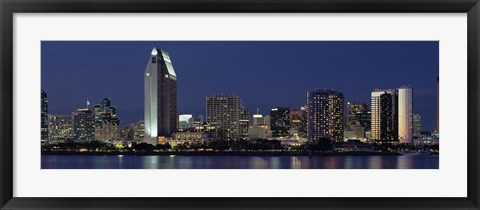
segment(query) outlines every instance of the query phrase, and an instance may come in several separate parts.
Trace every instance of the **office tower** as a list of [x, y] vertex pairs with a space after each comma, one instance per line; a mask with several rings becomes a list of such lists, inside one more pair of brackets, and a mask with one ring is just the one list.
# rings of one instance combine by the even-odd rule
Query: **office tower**
[[301, 126], [302, 118], [302, 111], [297, 109], [291, 109], [290, 112], [291, 128], [298, 130]]
[[264, 118], [265, 125], [267, 125], [267, 127], [270, 131], [270, 120], [271, 122], [270, 118], [271, 119], [270, 115], [265, 115]]
[[72, 113], [72, 137], [74, 141], [81, 142], [87, 142], [95, 140], [95, 116], [93, 111], [88, 109], [78, 109]]
[[356, 102], [348, 102], [347, 105], [347, 117], [346, 128], [349, 129], [353, 129], [353, 127], [357, 126], [361, 125], [360, 126], [364, 127], [362, 124], [363, 118], [365, 114], [368, 110], [368, 106], [366, 103]]
[[63, 115], [49, 114], [48, 117], [48, 129], [49, 143], [64, 143], [71, 139], [72, 137], [72, 115]]
[[270, 111], [270, 128], [272, 132], [272, 137], [286, 137], [289, 135], [289, 131], [291, 127], [290, 110], [290, 108], [278, 107], [276, 108], [272, 108]]
[[145, 128], [144, 121], [142, 120], [138, 121], [137, 121], [130, 124], [127, 129], [127, 139], [129, 140], [138, 141], [142, 141], [144, 140]]
[[358, 102], [347, 102], [347, 114], [346, 119], [345, 138], [348, 139], [357, 139], [355, 140], [365, 139], [365, 133], [369, 131], [370, 127], [370, 113], [368, 109], [368, 105], [366, 103]]
[[405, 86], [397, 89], [398, 97], [398, 139], [400, 143], [413, 144], [413, 126], [412, 122], [413, 114], [413, 103], [412, 88], [409, 86]]
[[271, 133], [268, 128], [269, 126], [266, 124], [264, 116], [261, 114], [259, 114], [259, 110], [257, 107], [257, 113], [253, 115], [250, 119], [250, 121], [248, 133], [248, 139], [253, 140], [261, 139], [265, 139], [271, 136]]
[[193, 121], [194, 123], [193, 115], [191, 114], [181, 114], [183, 115], [179, 115], [179, 128], [182, 129], [187, 129], [195, 127]]
[[396, 99], [395, 95], [388, 93], [384, 93], [380, 95], [380, 140], [391, 141], [398, 141], [398, 124], [395, 106]]
[[215, 139], [230, 140], [236, 140], [240, 135], [240, 127], [239, 127], [241, 116], [241, 104], [239, 96], [233, 95], [214, 95], [216, 96], [206, 97], [206, 122], [211, 126], [215, 127], [216, 133], [214, 137]]
[[102, 141], [109, 141], [121, 138], [120, 137], [121, 131], [119, 127], [120, 123], [120, 119], [117, 116], [117, 111], [115, 106], [111, 106], [111, 101], [108, 97], [101, 100], [101, 104], [95, 105], [93, 109], [95, 117], [95, 140]]
[[307, 105], [300, 107], [301, 115], [301, 123], [299, 129], [299, 133], [300, 137], [305, 138], [307, 137], [308, 129], [308, 111]]
[[43, 143], [47, 143], [48, 139], [48, 99], [47, 94], [45, 91], [41, 90], [41, 142]]
[[311, 91], [307, 93], [308, 117], [308, 143], [316, 143], [323, 138], [329, 139], [335, 142], [339, 142], [343, 141], [344, 134], [343, 123], [343, 115], [344, 111], [343, 104], [343, 94], [334, 90], [322, 89], [316, 89], [318, 90]]
[[292, 136], [294, 140], [295, 139], [305, 138], [306, 136], [305, 128], [301, 127], [305, 124], [303, 124], [304, 118], [303, 117], [304, 110], [302, 110], [303, 106], [301, 109], [291, 109], [290, 111], [290, 115], [291, 127], [289, 131], [290, 136]]
[[370, 132], [371, 128], [371, 110], [365, 110], [364, 112], [360, 113], [357, 117], [358, 120], [361, 126], [364, 127], [365, 132]]
[[249, 132], [248, 134], [249, 124], [249, 111], [246, 107], [242, 106], [240, 108], [240, 112], [239, 129], [239, 137], [244, 139], [248, 138]]
[[144, 119], [145, 127], [145, 135], [144, 142], [155, 145], [164, 141], [165, 137], [169, 136], [177, 130], [178, 119], [177, 108], [177, 78], [169, 54], [166, 52], [157, 48], [153, 48], [146, 68], [144, 77], [145, 93], [145, 115]]
[[380, 90], [381, 89], [376, 89], [371, 92], [371, 139], [374, 140], [397, 141], [398, 137], [397, 107], [398, 99], [397, 95], [396, 90], [392, 89]]
[[421, 116], [418, 114], [413, 114], [413, 121], [412, 119], [413, 125], [413, 137], [418, 137], [416, 138], [420, 137], [421, 133]]
[[257, 125], [263, 125], [267, 124], [265, 122], [265, 117], [264, 119], [263, 115], [259, 114], [259, 110], [257, 107], [257, 113], [255, 114], [250, 118], [250, 123], [249, 121], [250, 126]]

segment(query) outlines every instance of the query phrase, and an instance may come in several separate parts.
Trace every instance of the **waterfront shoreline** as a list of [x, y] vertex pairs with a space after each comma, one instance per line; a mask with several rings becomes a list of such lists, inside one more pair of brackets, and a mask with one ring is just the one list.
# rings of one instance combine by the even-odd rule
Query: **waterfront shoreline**
[[363, 151], [341, 152], [315, 153], [310, 154], [306, 152], [290, 152], [286, 151], [280, 152], [270, 152], [266, 151], [260, 152], [238, 152], [234, 151], [230, 152], [216, 152], [194, 151], [170, 152], [64, 152], [42, 151], [40, 155], [122, 155], [145, 156], [167, 156], [171, 155], [194, 156], [401, 156], [402, 154], [395, 152], [385, 152]]

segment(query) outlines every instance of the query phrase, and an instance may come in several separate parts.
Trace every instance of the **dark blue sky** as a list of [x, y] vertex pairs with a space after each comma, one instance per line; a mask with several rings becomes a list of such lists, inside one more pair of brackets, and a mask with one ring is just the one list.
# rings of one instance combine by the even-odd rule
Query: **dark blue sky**
[[259, 108], [261, 113], [268, 114], [269, 108], [279, 106], [299, 108], [305, 103], [307, 91], [317, 88], [330, 88], [344, 93], [345, 102], [351, 101], [370, 102], [370, 91], [376, 88], [395, 88], [409, 84], [414, 90], [414, 112], [422, 115], [422, 130], [431, 130], [435, 128], [436, 116], [436, 79], [438, 75], [439, 61], [438, 42], [434, 41], [368, 42], [346, 41], [336, 42], [302, 41], [260, 42], [244, 41], [151, 41], [120, 42], [114, 41], [43, 41], [41, 51], [41, 87], [47, 92], [49, 101], [49, 113], [69, 114], [77, 108], [84, 108], [88, 97], [92, 105], [99, 103], [102, 98], [109, 97], [117, 108], [122, 127], [134, 121], [143, 119], [143, 77], [152, 47], [158, 47], [169, 52], [178, 78], [178, 103], [179, 113], [205, 114], [205, 97], [217, 94], [235, 94], [240, 96], [245, 106], [253, 113]]

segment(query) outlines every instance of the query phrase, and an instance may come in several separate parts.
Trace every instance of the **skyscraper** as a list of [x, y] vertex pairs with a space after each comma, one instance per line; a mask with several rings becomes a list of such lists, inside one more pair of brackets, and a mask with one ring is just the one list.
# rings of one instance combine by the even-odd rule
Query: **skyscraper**
[[396, 108], [395, 103], [396, 105], [396, 95], [385, 92], [380, 95], [380, 140], [391, 141], [398, 141], [398, 125]]
[[83, 142], [87, 142], [95, 140], [95, 116], [93, 111], [88, 109], [78, 109], [72, 113], [72, 136], [74, 141]]
[[323, 138], [327, 138], [335, 142], [339, 142], [343, 141], [344, 130], [343, 125], [343, 117], [344, 109], [343, 100], [344, 102], [343, 94], [334, 90], [322, 89], [316, 89], [318, 90], [311, 91], [307, 93], [308, 117], [308, 141], [311, 143], [315, 143]]
[[304, 107], [302, 107], [298, 110], [299, 109], [291, 109], [290, 112], [291, 124], [290, 135], [292, 135], [299, 138], [303, 138], [306, 137], [305, 127], [303, 127], [304, 123], [304, 111], [305, 113]]
[[300, 110], [301, 110], [301, 114], [302, 118], [301, 119], [301, 123], [299, 129], [299, 133], [300, 137], [305, 138], [307, 137], [308, 131], [308, 111], [307, 105], [303, 106], [302, 106]]
[[420, 137], [421, 133], [421, 116], [418, 114], [413, 114], [413, 121], [412, 119], [413, 127], [413, 137]]
[[396, 90], [392, 89], [380, 90], [381, 89], [376, 89], [371, 92], [371, 139], [378, 140], [397, 141], [398, 132], [397, 131], [398, 127], [397, 116], [398, 111], [397, 110], [398, 97], [397, 96]]
[[290, 108], [280, 107], [275, 107], [277, 108], [272, 108], [270, 111], [270, 118], [271, 116], [270, 123], [270, 128], [272, 132], [272, 137], [285, 137], [289, 135], [289, 132], [291, 127], [291, 123]]
[[157, 145], [158, 142], [162, 143], [165, 137], [169, 136], [177, 130], [178, 119], [177, 106], [177, 77], [172, 64], [169, 54], [166, 52], [157, 48], [153, 48], [146, 68], [144, 77], [145, 107], [145, 114], [144, 118], [145, 128], [145, 134], [144, 141], [153, 145]]
[[48, 99], [47, 94], [45, 91], [41, 90], [41, 141], [42, 143], [46, 143], [48, 140]]
[[241, 132], [240, 127], [240, 123], [242, 107], [239, 96], [233, 95], [216, 95], [211, 97], [206, 97], [206, 122], [211, 126], [215, 127], [217, 133], [216, 134], [215, 138], [225, 140], [235, 140], [240, 136]]
[[348, 102], [347, 105], [346, 127], [345, 130], [345, 139], [354, 139], [356, 140], [361, 139], [365, 139], [365, 133], [370, 126], [370, 116], [368, 110], [368, 106], [366, 103], [356, 102]]
[[412, 144], [413, 142], [413, 125], [412, 121], [413, 115], [413, 103], [412, 88], [409, 86], [405, 86], [398, 89], [398, 137], [399, 143], [403, 143]]
[[117, 116], [117, 111], [115, 106], [111, 106], [111, 100], [108, 98], [104, 98], [99, 105], [94, 105], [95, 125], [95, 139], [101, 141], [107, 141], [121, 138], [120, 137], [120, 120]]
[[264, 115], [259, 114], [259, 110], [257, 107], [257, 113], [253, 115], [250, 119], [249, 125], [251, 126], [256, 125], [265, 125], [265, 120], [263, 116]]
[[363, 127], [366, 127], [362, 124], [365, 124], [363, 117], [367, 112], [368, 110], [368, 106], [366, 103], [356, 102], [348, 102], [347, 105], [347, 120], [346, 125], [348, 129], [353, 129], [353, 127], [359, 125]]
[[249, 132], [248, 134], [249, 126], [249, 116], [250, 114], [248, 109], [242, 105], [241, 104], [240, 111], [239, 129], [239, 137], [244, 138], [248, 138]]
[[127, 129], [127, 138], [128, 140], [139, 141], [143, 141], [144, 139], [144, 121], [142, 120], [138, 121], [137, 121], [130, 124]]
[[72, 115], [64, 115], [48, 114], [48, 119], [49, 143], [62, 143], [72, 138]]

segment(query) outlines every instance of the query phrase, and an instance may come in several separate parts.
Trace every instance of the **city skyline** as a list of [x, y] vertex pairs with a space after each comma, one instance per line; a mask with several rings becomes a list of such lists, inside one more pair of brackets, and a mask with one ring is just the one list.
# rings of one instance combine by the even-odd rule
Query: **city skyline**
[[[227, 77], [223, 77], [225, 76], [224, 74], [220, 74], [220, 76], [216, 75], [208, 74], [205, 73], [204, 77], [209, 78], [210, 78], [210, 80], [203, 78], [198, 78], [197, 76], [196, 80], [201, 80], [203, 81], [202, 85], [204, 85], [197, 88], [196, 89], [202, 89], [203, 86], [208, 86], [210, 91], [205, 91], [209, 93], [208, 94], [201, 91], [187, 91], [183, 90], [182, 92], [182, 87], [185, 89], [188, 85], [181, 86], [183, 82], [184, 83], [188, 84], [195, 80], [188, 80], [188, 76], [185, 76], [191, 74], [193, 70], [186, 68], [183, 64], [183, 62], [188, 62], [188, 60], [182, 60], [186, 58], [182, 58], [180, 53], [180, 56], [175, 54], [174, 59], [175, 67], [179, 73], [179, 77], [183, 79], [181, 81], [179, 84], [178, 102], [179, 108], [178, 114], [187, 114], [202, 115], [206, 115], [205, 111], [206, 109], [204, 99], [207, 96], [212, 95], [216, 95], [220, 93], [222, 93], [222, 89], [225, 89], [225, 92], [228, 93], [234, 94], [241, 97], [243, 102], [247, 105], [244, 106], [249, 109], [250, 113], [256, 113], [253, 111], [260, 107], [260, 113], [265, 114], [267, 114], [270, 110], [270, 108], [277, 107], [289, 107], [295, 109], [299, 109], [300, 107], [305, 105], [305, 94], [309, 91], [318, 88], [333, 88], [337, 90], [338, 91], [343, 93], [345, 97], [345, 101], [344, 105], [345, 107], [347, 102], [364, 102], [369, 104], [370, 97], [370, 93], [372, 90], [367, 91], [362, 94], [358, 93], [356, 94], [352, 93], [351, 95], [342, 90], [343, 89], [349, 89], [348, 82], [347, 84], [343, 84], [343, 86], [338, 84], [339, 82], [335, 83], [334, 87], [320, 85], [325, 82], [318, 82], [319, 84], [315, 87], [311, 88], [312, 87], [306, 87], [309, 85], [302, 84], [302, 77], [299, 76], [306, 72], [302, 72], [301, 69], [298, 73], [294, 70], [290, 70], [292, 74], [287, 74], [287, 79], [290, 78], [290, 79], [295, 78], [295, 80], [291, 80], [290, 83], [285, 83], [284, 78], [285, 80], [285, 75], [280, 75], [276, 76], [273, 74], [275, 76], [268, 77], [267, 76], [267, 80], [262, 80], [262, 82], [260, 83], [255, 83], [255, 77], [258, 76], [265, 76], [264, 73], [275, 73], [275, 71], [270, 70], [266, 70], [255, 75], [253, 75], [251, 81], [253, 81], [254, 82], [247, 81], [243, 81], [242, 85], [238, 85], [240, 87], [234, 86], [238, 88], [238, 91], [230, 92], [232, 89], [232, 85], [213, 87], [212, 89], [212, 83], [222, 84], [222, 83], [226, 82], [221, 79], [224, 79], [228, 81], [232, 81]], [[431, 61], [428, 66], [432, 69], [435, 70], [435, 66], [436, 68], [436, 72], [430, 72], [431, 78], [432, 81], [424, 80], [421, 79], [424, 78], [428, 78], [430, 77], [420, 74], [415, 74], [420, 78], [416, 78], [416, 80], [410, 80], [411, 82], [398, 82], [393, 81], [390, 85], [385, 85], [384, 82], [386, 81], [382, 81], [378, 79], [374, 79], [372, 80], [377, 80], [382, 82], [376, 82], [383, 87], [388, 88], [393, 88], [402, 86], [406, 84], [409, 84], [413, 86], [414, 92], [413, 90], [414, 98], [415, 98], [414, 103], [418, 104], [414, 104], [414, 108], [413, 113], [422, 115], [422, 127], [428, 128], [424, 130], [432, 130], [435, 128], [436, 116], [436, 110], [431, 107], [435, 107], [436, 99], [436, 78], [438, 75], [438, 56], [432, 56], [432, 57], [437, 57], [436, 59], [437, 63], [434, 63], [435, 59], [433, 59], [432, 58], [433, 62]], [[117, 92], [111, 92], [111, 94], [108, 94], [109, 91], [108, 88], [105, 88], [100, 91], [98, 91], [89, 92], [88, 89], [92, 88], [88, 86], [74, 86], [74, 84], [72, 84], [76, 90], [72, 92], [76, 92], [80, 91], [80, 95], [84, 94], [87, 96], [84, 100], [88, 97], [90, 100], [95, 101], [98, 99], [106, 97], [111, 98], [114, 100], [118, 108], [118, 117], [122, 119], [122, 127], [125, 127], [131, 123], [138, 120], [142, 119], [141, 114], [142, 116], [143, 110], [144, 109], [134, 108], [137, 105], [141, 105], [139, 106], [143, 107], [143, 100], [135, 102], [136, 100], [137, 94], [130, 94], [125, 97], [126, 98], [134, 99], [130, 101], [130, 103], [125, 102], [123, 98], [122, 97], [118, 97]], [[49, 109], [50, 113], [63, 114], [70, 113], [74, 110], [79, 108], [83, 108], [81, 103], [79, 104], [75, 107], [67, 107], [67, 106], [60, 108], [60, 104], [68, 104], [73, 105], [77, 103], [82, 100], [82, 99], [81, 98], [77, 98], [73, 100], [75, 102], [71, 103], [62, 103], [56, 104], [55, 101], [60, 99], [54, 96], [63, 96], [61, 92], [65, 90], [63, 89], [59, 90], [50, 88], [47, 87], [51, 84], [50, 83], [46, 81], [50, 81], [56, 77], [50, 78], [49, 75], [48, 66], [53, 64], [49, 63], [49, 59], [45, 58], [45, 57], [49, 57], [48, 53], [44, 54], [44, 50], [49, 51], [49, 49], [44, 49], [50, 47], [51, 42], [42, 42], [42, 55], [46, 56], [42, 56], [42, 88], [45, 88], [45, 91], [49, 94], [49, 98], [50, 102], [49, 105]], [[358, 48], [371, 48], [371, 46], [361, 46], [367, 43], [371, 44], [371, 43], [383, 45], [397, 45], [401, 46], [405, 48], [405, 46], [403, 46], [405, 43], [413, 45], [429, 45], [427, 46], [423, 46], [423, 48], [427, 48], [422, 50], [418, 50], [419, 47], [412, 47], [418, 51], [426, 51], [430, 50], [430, 52], [424, 54], [428, 54], [431, 56], [430, 54], [438, 55], [438, 43], [436, 42], [409, 42], [401, 43], [402, 45], [398, 45], [401, 44], [397, 42], [380, 42], [382, 43], [374, 42], [334, 42], [333, 44], [330, 42], [321, 42], [319, 43], [325, 45], [327, 45], [326, 48], [331, 50], [332, 49], [336, 49], [338, 48], [343, 49], [347, 46], [345, 44], [347, 43], [351, 45], [355, 45], [354, 47], [349, 46], [351, 47], [349, 48], [355, 48], [355, 46]], [[240, 47], [238, 42], [228, 42], [227, 46], [228, 45], [238, 45], [235, 47], [240, 48], [243, 48], [237, 51], [244, 51], [247, 49], [255, 49], [259, 50], [263, 52], [266, 50], [262, 48], [272, 48], [271, 43], [272, 45], [272, 42], [265, 43], [263, 42], [241, 42], [242, 44], [251, 45], [253, 46], [251, 46], [246, 48]], [[370, 84], [372, 83], [369, 78], [373, 76], [368, 73], [370, 72], [365, 72], [364, 74], [365, 78], [354, 77], [358, 72], [353, 71], [351, 72], [347, 72], [346, 76], [345, 75], [345, 73], [341, 75], [344, 75], [343, 77], [346, 77], [351, 75], [352, 80], [351, 83], [358, 84], [363, 82], [369, 84], [372, 86], [377, 87], [377, 86]], [[230, 58], [242, 58], [237, 60], [242, 61], [246, 61], [247, 63], [250, 61], [255, 61], [255, 60], [254, 56], [259, 55], [255, 53], [249, 53], [253, 55], [241, 54], [245, 56], [240, 57], [236, 57], [235, 54], [240, 52], [234, 52], [233, 55], [227, 54], [224, 56], [219, 58], [220, 63], [221, 62], [223, 61], [220, 59], [225, 59], [225, 57]], [[86, 42], [88, 47], [89, 46], [93, 48], [99, 47], [102, 48], [109, 47], [107, 46], [113, 43], [111, 42], [106, 43], [104, 42], [98, 42], [94, 43], [90, 42]], [[283, 45], [287, 45], [290, 49], [292, 48], [297, 48], [299, 47], [295, 47], [297, 43], [299, 45], [304, 45], [307, 43], [305, 42], [296, 42], [292, 44], [294, 42], [273, 42], [273, 43]], [[78, 43], [68, 42], [56, 42], [52, 44], [55, 45], [78, 45]], [[143, 69], [145, 69], [145, 57], [149, 56], [145, 54], [145, 50], [141, 52], [137, 52], [136, 54], [141, 54], [138, 56], [143, 57]], [[200, 42], [203, 44], [209, 44], [214, 46], [214, 47], [221, 48], [222, 50], [222, 46], [218, 46], [218, 43], [225, 43], [223, 42]], [[264, 99], [259, 102], [255, 101], [251, 101], [252, 98], [258, 97], [262, 98], [262, 95], [264, 97], [263, 98], [267, 98], [268, 103], [266, 103]], [[179, 48], [183, 48], [181, 46], [186, 44], [197, 43], [195, 42], [173, 42], [173, 43], [180, 46]], [[114, 72], [109, 71], [107, 70], [106, 74], [111, 76], [110, 77], [106, 77], [111, 79], [113, 78], [117, 78]], [[308, 65], [308, 61], [307, 64], [302, 64], [300, 61], [293, 61], [296, 62], [300, 62], [299, 64], [296, 64], [296, 67], [300, 69], [303, 65], [303, 68], [308, 68], [304, 65]], [[168, 46], [166, 52], [167, 50], [172, 56], [172, 50], [176, 54], [177, 54], [176, 48], [170, 47], [169, 49]], [[418, 84], [428, 83], [430, 82], [434, 84], [435, 85], [431, 85], [430, 89]], [[138, 74], [142, 75], [142, 70], [137, 69], [139, 70], [129, 71], [128, 71], [130, 75], [132, 72], [136, 72], [136, 74]], [[269, 90], [272, 93], [267, 95], [263, 95], [261, 94], [264, 93], [260, 90], [264, 90], [265, 89]], [[166, 49], [166, 48], [162, 46], [162, 44], [164, 45], [173, 44], [170, 42], [160, 42], [160, 46], [163, 48], [161, 49]], [[194, 101], [194, 100], [198, 95], [202, 95], [203, 100]], [[293, 97], [286, 97], [278, 96], [279, 93], [286, 93], [287, 96], [291, 96], [292, 95]], [[284, 62], [284, 65], [291, 68], [292, 62]], [[89, 63], [89, 65], [86, 65], [82, 67], [85, 68], [85, 66], [91, 66], [95, 65], [94, 62], [90, 61], [85, 63]], [[297, 89], [303, 88], [301, 87], [310, 89], [304, 89], [302, 94], [299, 90], [297, 94]], [[297, 58], [299, 57], [289, 57], [289, 59], [280, 59], [283, 61]], [[317, 45], [319, 42], [306, 42], [309, 44]], [[312, 82], [310, 78], [306, 78], [306, 83], [310, 83]], [[322, 73], [326, 76], [328, 76], [328, 72], [320, 71], [320, 73]], [[272, 59], [267, 56], [266, 55], [267, 58], [265, 63], [269, 63], [268, 61]], [[418, 61], [412, 60], [409, 61], [409, 62], [418, 64]], [[131, 92], [135, 92], [132, 90], [137, 90], [137, 87], [131, 87], [132, 91], [129, 91]], [[411, 77], [409, 71], [405, 71], [406, 75]], [[272, 86], [269, 85], [276, 83], [277, 85], [271, 88], [267, 88]], [[250, 89], [251, 87], [253, 91], [249, 91], [242, 94], [243, 91], [246, 91]], [[116, 90], [125, 96], [125, 91], [120, 91]], [[364, 89], [366, 88], [362, 86], [358, 86], [358, 89]], [[98, 67], [99, 66], [105, 65], [102, 63], [97, 63]], [[96, 83], [91, 83], [92, 86], [96, 88]], [[70, 90], [68, 89], [72, 90], [70, 86], [67, 86], [65, 89]], [[201, 67], [199, 67], [199, 69], [205, 70], [205, 66]], [[111, 81], [114, 83], [123, 83], [118, 81]], [[353, 49], [353, 51], [361, 51], [360, 49]], [[68, 55], [66, 59], [67, 60], [72, 59]], [[215, 63], [211, 63], [209, 64], [213, 64], [209, 66], [213, 66], [215, 67]], [[322, 81], [323, 77], [321, 77], [317, 79], [321, 81]], [[296, 51], [294, 52], [299, 53], [305, 56], [300, 52], [302, 51]], [[123, 72], [119, 71], [116, 73], [121, 74], [125, 72]], [[99, 76], [100, 78], [105, 79], [105, 76]], [[153, 46], [159, 46], [157, 41], [153, 43], [157, 43], [157, 44]], [[309, 46], [300, 46], [305, 48], [309, 48]], [[102, 75], [102, 71], [101, 73], [91, 75]], [[135, 84], [136, 84], [137, 80], [133, 81], [131, 82]], [[278, 83], [280, 83], [284, 85], [282, 86], [278, 86]], [[407, 58], [397, 58], [397, 59], [401, 60]], [[258, 64], [258, 60], [257, 62], [253, 62], [252, 64]], [[407, 49], [403, 49], [403, 52], [408, 51]], [[137, 43], [143, 44], [146, 42], [139, 42]], [[148, 47], [150, 48], [147, 52], [151, 50], [152, 46]], [[389, 48], [386, 46], [380, 46], [384, 48]], [[190, 106], [185, 104], [190, 104], [191, 108], [186, 108]], [[295, 90], [293, 90], [285, 89], [286, 88], [290, 88]], [[57, 48], [60, 46], [55, 46], [52, 48]], [[54, 55], [53, 58], [49, 58], [51, 59], [55, 59], [56, 58]], [[54, 84], [58, 84], [58, 80], [57, 82], [53, 82]], [[116, 86], [108, 84], [109, 88], [111, 86]], [[140, 89], [142, 89], [143, 85], [140, 85]], [[417, 90], [416, 85], [420, 86]], [[424, 108], [429, 104], [430, 107]], [[115, 44], [119, 44], [119, 42], [114, 42]], [[82, 48], [85, 46], [76, 46]], [[208, 50], [208, 53], [211, 53], [212, 51]], [[83, 72], [88, 75], [89, 70], [88, 72]], [[143, 96], [143, 93], [141, 92], [140, 96]], [[100, 96], [101, 93], [106, 93], [101, 95], [103, 95], [104, 96]], [[65, 94], [66, 98], [71, 98], [66, 95]], [[129, 41], [126, 45], [131, 44]], [[337, 79], [341, 81], [341, 79], [335, 78], [332, 79]], [[425, 109], [424, 113], [420, 110], [422, 110]], [[99, 45], [107, 45], [105, 46], [97, 46]], [[334, 47], [328, 45], [336, 45]], [[224, 69], [228, 69], [228, 67], [224, 67]], [[253, 67], [251, 68], [255, 69], [258, 67]], [[240, 76], [240, 80], [244, 77]], [[66, 100], [62, 97], [59, 98], [61, 99]], [[185, 98], [189, 98], [188, 100], [184, 100]], [[139, 109], [140, 113], [136, 113]], [[79, 58], [80, 60], [84, 60], [80, 57]], [[64, 61], [64, 58], [59, 60]], [[342, 63], [337, 65], [342, 66]], [[128, 67], [133, 69], [133, 66]], [[193, 61], [199, 61], [194, 59], [193, 59]], [[80, 78], [76, 78], [80, 80], [81, 80], [81, 76]], [[90, 79], [94, 81], [95, 77], [93, 77], [94, 79]], [[212, 62], [213, 62], [217, 60], [212, 60]], [[402, 75], [398, 76], [402, 78]], [[138, 117], [138, 114], [140, 114], [140, 117]], [[413, 54], [417, 57], [418, 55]], [[392, 48], [391, 50], [396, 50]], [[422, 96], [424, 97], [418, 97], [420, 96], [418, 95]], [[65, 109], [70, 109], [66, 111]], [[45, 44], [45, 43], [49, 43], [50, 44]], [[215, 54], [215, 51], [212, 53]], [[377, 57], [375, 56], [370, 56], [373, 57]], [[58, 57], [57, 56], [57, 61], [58, 61]], [[216, 66], [217, 69], [219, 67], [217, 66]], [[234, 77], [235, 76], [231, 76], [229, 77]], [[265, 97], [265, 96], [269, 96], [270, 97]], [[93, 47], [91, 46], [89, 45], [93, 45]], [[292, 46], [288, 46], [288, 45], [292, 45]], [[59, 62], [60, 64], [63, 62]], [[111, 62], [107, 62], [105, 63], [109, 63]], [[135, 76], [131, 76], [129, 77], [133, 77]], [[128, 80], [126, 80], [127, 82], [128, 84]], [[234, 46], [233, 48], [236, 49]], [[332, 65], [333, 67], [333, 64], [329, 64]], [[278, 91], [274, 91], [277, 90], [278, 88]], [[59, 47], [62, 48], [62, 46]], [[233, 66], [232, 69], [234, 69]], [[355, 80], [352, 79], [355, 78]], [[393, 77], [392, 80], [394, 80]], [[72, 82], [75, 83], [75, 81]], [[122, 85], [125, 86], [125, 84]], [[133, 42], [136, 43], [138, 42]], [[317, 48], [320, 49], [322, 48]], [[434, 53], [436, 52], [437, 54]], [[97, 53], [92, 53], [95, 54]], [[70, 55], [73, 56], [75, 55]], [[78, 62], [81, 63], [83, 62]], [[265, 65], [267, 64], [262, 64]], [[45, 69], [44, 67], [45, 64]], [[274, 80], [272, 81], [269, 80]], [[196, 84], [198, 83], [193, 83]], [[45, 85], [46, 87], [43, 86]], [[354, 86], [356, 85], [351, 85]], [[300, 87], [297, 86], [302, 86]], [[114, 89], [116, 88], [111, 88]], [[83, 91], [80, 90], [85, 90]], [[229, 91], [226, 90], [231, 90]], [[191, 92], [196, 92], [194, 93]], [[422, 102], [423, 99], [423, 104]], [[68, 101], [71, 102], [73, 101]], [[416, 101], [421, 101], [419, 102]], [[427, 102], [429, 101], [430, 103]], [[254, 105], [256, 104], [257, 106]]]

